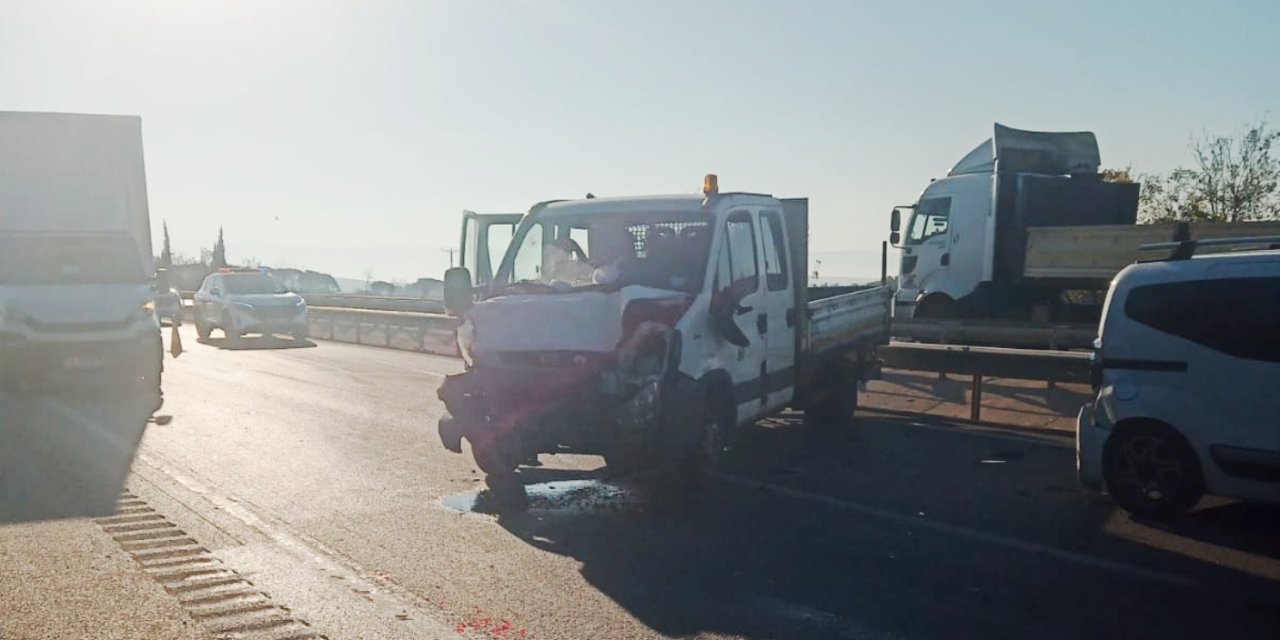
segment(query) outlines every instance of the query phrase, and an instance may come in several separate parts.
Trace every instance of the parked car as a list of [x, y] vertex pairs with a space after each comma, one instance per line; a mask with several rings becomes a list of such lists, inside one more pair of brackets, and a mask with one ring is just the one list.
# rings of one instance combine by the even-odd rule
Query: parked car
[[[1136, 515], [1172, 518], [1192, 508], [1205, 493], [1256, 501], [1280, 503], [1280, 250], [1250, 251], [1193, 257], [1195, 242], [1181, 243], [1171, 259], [1133, 265], [1118, 273], [1108, 294], [1094, 356], [1095, 402], [1080, 409], [1077, 428], [1077, 460], [1079, 477], [1086, 487], [1106, 489], [1123, 508]], [[1239, 244], [1240, 240], [1209, 240], [1199, 245]]]
[[279, 282], [263, 271], [255, 269], [224, 269], [207, 277], [193, 298], [193, 314], [198, 336], [206, 340], [214, 329], [221, 329], [229, 341], [237, 341], [246, 334], [257, 333], [264, 335], [287, 334], [300, 341], [308, 337], [308, 319], [305, 301], [301, 296], [287, 291]]

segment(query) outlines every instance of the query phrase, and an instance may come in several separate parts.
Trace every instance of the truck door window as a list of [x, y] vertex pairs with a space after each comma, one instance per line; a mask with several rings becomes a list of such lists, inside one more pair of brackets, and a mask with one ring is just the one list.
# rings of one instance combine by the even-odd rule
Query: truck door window
[[490, 224], [487, 230], [487, 243], [488, 253], [491, 264], [490, 273], [496, 270], [511, 240], [517, 226], [516, 224]]
[[726, 245], [730, 272], [729, 285], [743, 291], [754, 291], [758, 289], [758, 273], [754, 227], [750, 217], [746, 212], [738, 212], [730, 216], [726, 223]]
[[931, 238], [946, 233], [949, 226], [949, 212], [951, 201], [951, 197], [922, 199], [918, 204], [912, 217], [905, 244], [912, 245], [918, 245]]
[[541, 281], [543, 254], [543, 225], [539, 223], [531, 226], [521, 240], [521, 244], [516, 249], [512, 270], [511, 282], [518, 282], [524, 280]]
[[589, 236], [590, 236], [589, 229], [585, 224], [580, 225], [575, 225], [567, 227], [566, 236], [572, 240], [589, 256], [591, 255]]
[[765, 264], [766, 283], [769, 291], [777, 291], [786, 290], [788, 285], [786, 254], [786, 247], [781, 220], [777, 211], [762, 211], [760, 217], [762, 224], [762, 247]]

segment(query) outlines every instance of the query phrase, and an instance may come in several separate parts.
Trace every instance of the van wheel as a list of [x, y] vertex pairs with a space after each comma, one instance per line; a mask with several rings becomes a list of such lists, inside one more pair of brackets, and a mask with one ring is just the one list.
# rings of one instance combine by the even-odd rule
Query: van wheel
[[1103, 457], [1103, 472], [1108, 490], [1120, 506], [1134, 515], [1160, 519], [1171, 519], [1183, 514], [1197, 503], [1203, 494], [1204, 484], [1202, 472], [1194, 451], [1176, 431], [1164, 425], [1156, 423], [1142, 423], [1131, 427], [1123, 427], [1109, 439]]

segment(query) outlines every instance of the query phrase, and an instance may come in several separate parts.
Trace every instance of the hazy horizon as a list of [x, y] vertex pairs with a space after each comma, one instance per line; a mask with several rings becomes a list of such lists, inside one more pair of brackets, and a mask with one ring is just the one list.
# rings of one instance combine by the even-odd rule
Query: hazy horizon
[[1025, 129], [1096, 131], [1105, 165], [1158, 173], [1189, 162], [1188, 139], [1202, 131], [1234, 133], [1280, 104], [1280, 85], [1258, 72], [1280, 61], [1280, 46], [1271, 32], [1280, 19], [1280, 3], [1100, 2], [1059, 3], [991, 2], [978, 7], [945, 3], [702, 2], [602, 3], [531, 0], [501, 3], [175, 2], [171, 1], [8, 3], [0, 27], [0, 109], [137, 114], [142, 117], [156, 253], [162, 223], [167, 221], [176, 252], [197, 258], [224, 227], [229, 259], [318, 270], [347, 277], [408, 281], [441, 274], [457, 241], [460, 211], [523, 212], [535, 201], [583, 196], [697, 192], [704, 173], [719, 173], [722, 188], [811, 197], [813, 251], [849, 255], [849, 266], [824, 265], [833, 276], [876, 275], [890, 207], [914, 201], [920, 190], [1002, 123]]

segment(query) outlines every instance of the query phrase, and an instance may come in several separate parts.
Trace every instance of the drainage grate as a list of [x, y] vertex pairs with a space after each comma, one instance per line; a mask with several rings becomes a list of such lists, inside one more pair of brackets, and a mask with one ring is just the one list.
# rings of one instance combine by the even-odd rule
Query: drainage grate
[[274, 604], [268, 596], [212, 555], [208, 550], [133, 494], [124, 491], [118, 503], [116, 515], [95, 520], [127, 552], [141, 565], [145, 572], [180, 602], [188, 613], [220, 639], [269, 640], [317, 640], [325, 637], [313, 631], [307, 623], [292, 616], [288, 609]]

